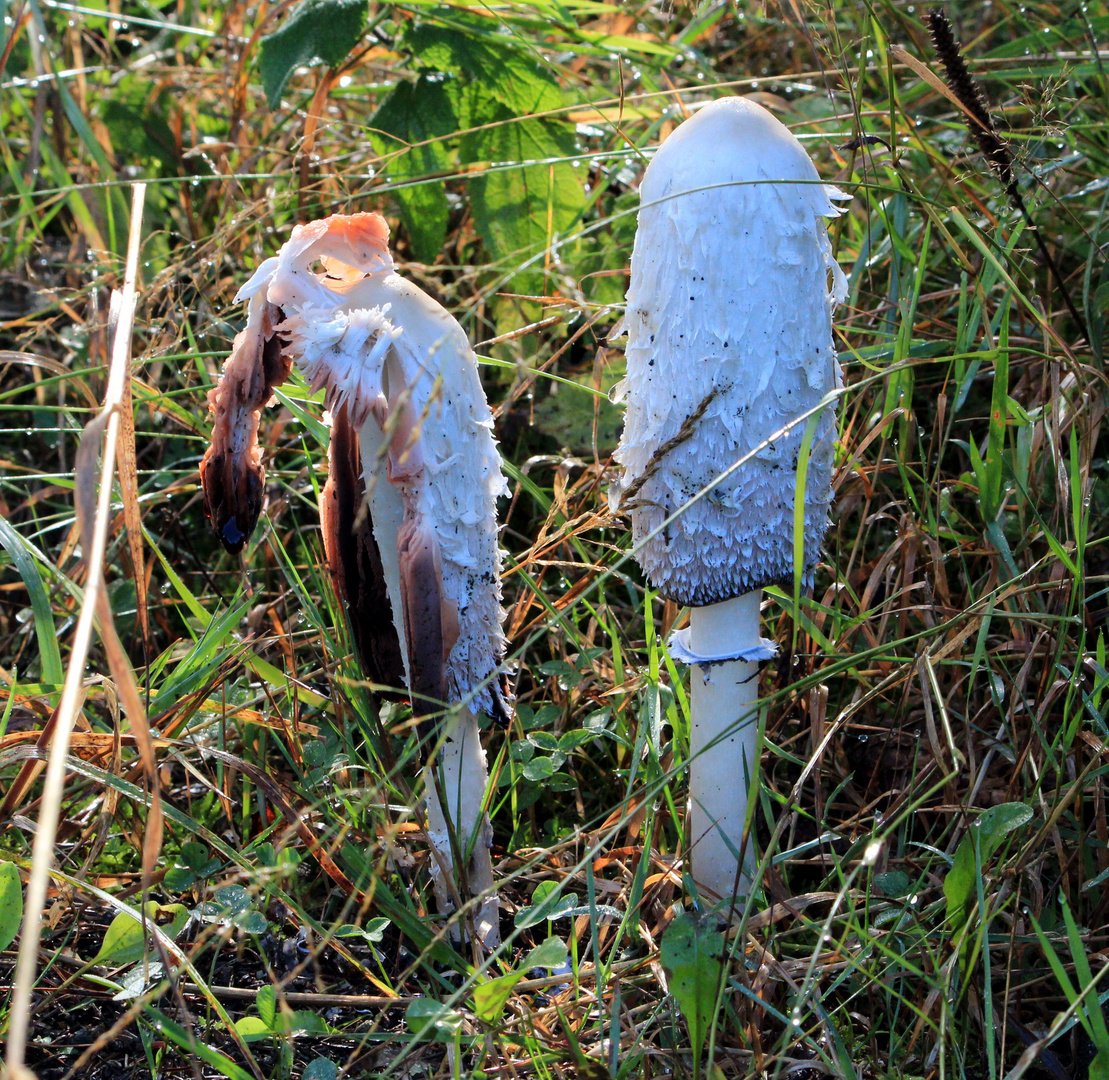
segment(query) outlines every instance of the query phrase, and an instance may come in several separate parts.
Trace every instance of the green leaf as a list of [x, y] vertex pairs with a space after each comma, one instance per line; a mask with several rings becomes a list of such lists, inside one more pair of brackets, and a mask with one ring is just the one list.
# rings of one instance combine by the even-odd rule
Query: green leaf
[[526, 739], [542, 751], [553, 751], [559, 749], [559, 739], [554, 733], [540, 730], [530, 733]]
[[213, 897], [215, 903], [224, 915], [236, 915], [246, 910], [252, 903], [251, 893], [246, 888], [237, 885], [229, 885], [216, 890]]
[[273, 1031], [260, 1017], [249, 1015], [235, 1021], [235, 1029], [245, 1042], [253, 1042], [272, 1037]]
[[198, 874], [202, 872], [209, 863], [209, 850], [206, 845], [196, 841], [190, 841], [183, 844], [177, 861], [181, 866], [186, 867]]
[[[91, 963], [117, 967], [137, 962], [143, 958], [147, 951], [147, 936], [143, 924], [129, 912], [121, 912], [113, 918], [106, 932], [100, 948]], [[188, 911], [183, 905], [177, 904], [163, 906], [151, 901], [144, 905], [147, 919], [156, 923], [171, 939], [181, 932], [189, 917]]]
[[515, 916], [515, 925], [520, 928], [537, 924], [545, 919], [552, 920], [568, 909], [578, 906], [578, 899], [573, 893], [562, 897], [559, 883], [552, 881], [543, 881], [538, 884], [533, 892], [530, 906], [520, 909]]
[[303, 1074], [303, 1080], [336, 1080], [338, 1073], [338, 1066], [328, 1058], [317, 1057], [306, 1065]]
[[4, 862], [0, 864], [0, 951], [6, 949], [16, 937], [22, 922], [23, 912], [23, 898], [21, 882], [17, 867], [12, 863]]
[[510, 997], [517, 984], [522, 981], [530, 969], [538, 967], [547, 968], [558, 967], [565, 963], [568, 953], [567, 945], [556, 936], [551, 936], [530, 951], [518, 970], [491, 979], [474, 987], [474, 1009], [479, 1018], [491, 1025], [497, 1024]]
[[566, 943], [557, 936], [552, 935], [529, 952], [522, 966], [525, 970], [535, 968], [557, 968], [565, 964], [568, 956], [568, 949]]
[[276, 995], [273, 985], [265, 985], [259, 989], [256, 998], [256, 1005], [259, 1016], [269, 1029], [273, 1028], [276, 1015]]
[[[506, 35], [489, 33], [490, 20], [452, 16], [452, 25], [448, 27], [424, 22], [409, 30], [404, 36], [404, 44], [412, 53], [420, 66], [440, 72], [460, 74], [472, 83], [482, 86], [496, 102], [500, 102], [518, 116], [558, 109], [563, 103], [559, 85], [538, 55]], [[471, 123], [479, 122], [472, 116]]]
[[893, 898], [905, 896], [911, 891], [911, 880], [907, 874], [899, 870], [895, 870], [875, 874], [873, 880], [874, 885], [884, 896]]
[[148, 1007], [147, 1013], [154, 1018], [158, 1031], [170, 1041], [188, 1053], [192, 1057], [198, 1058], [231, 1080], [255, 1080], [251, 1073], [237, 1065], [220, 1052], [196, 1038], [195, 1028], [187, 1029], [170, 1019], [153, 1007]]
[[322, 1016], [309, 1010], [298, 1010], [294, 1012], [288, 1027], [289, 1032], [294, 1035], [308, 1034], [317, 1035], [325, 1035], [330, 1034], [331, 1030]]
[[525, 765], [522, 776], [530, 782], [540, 782], [548, 779], [553, 776], [556, 771], [555, 761], [549, 757], [536, 757]]
[[957, 848], [952, 867], [944, 881], [944, 891], [947, 902], [946, 917], [961, 919], [965, 913], [965, 907], [975, 892], [976, 872], [975, 844], [980, 846], [979, 865], [984, 866], [1007, 835], [1027, 823], [1034, 816], [1031, 808], [1022, 803], [1007, 803], [988, 808], [973, 822]]
[[477, 984], [474, 988], [474, 1010], [479, 1019], [490, 1025], [498, 1024], [505, 1007], [516, 985], [525, 977], [526, 971], [521, 970], [490, 979], [486, 982]]
[[596, 739], [598, 735], [597, 730], [581, 729], [577, 729], [563, 733], [558, 739], [558, 750], [565, 755], [570, 755], [581, 746]]
[[163, 879], [163, 885], [170, 893], [183, 893], [194, 885], [198, 877], [194, 872], [185, 868], [176, 867], [167, 871]]
[[[605, 455], [617, 446], [623, 423], [623, 411], [609, 400], [607, 394], [623, 375], [618, 371], [606, 371], [602, 377], [601, 393], [597, 393], [593, 386], [593, 375], [591, 371], [574, 379], [578, 386], [569, 386], [564, 383], [551, 387], [549, 393], [535, 402], [533, 427], [557, 441], [558, 445], [574, 453], [591, 453], [595, 439], [598, 452]], [[621, 300], [627, 280], [622, 276], [614, 280]], [[575, 672], [577, 681], [582, 677]]]
[[233, 916], [232, 921], [235, 926], [247, 933], [257, 936], [264, 934], [267, 930], [269, 925], [264, 915], [260, 912], [253, 910], [246, 910]]
[[391, 193], [399, 205], [402, 221], [415, 257], [422, 262], [432, 263], [443, 248], [448, 226], [449, 206], [443, 181], [424, 179], [455, 168], [456, 152], [446, 141], [464, 125], [460, 115], [461, 86], [450, 76], [430, 77], [424, 73], [415, 83], [400, 82], [387, 97], [371, 121], [371, 141], [377, 151], [388, 159], [383, 166], [388, 180], [394, 187]]
[[413, 1034], [427, 1038], [449, 1040], [461, 1025], [463, 1018], [459, 1013], [431, 999], [421, 998], [408, 1005], [405, 1016], [407, 1025]]
[[30, 545], [12, 526], [5, 517], [0, 516], [0, 544], [8, 553], [28, 592], [34, 618], [43, 680], [60, 686], [64, 680], [57, 635], [48, 594], [36, 564], [37, 556]]
[[176, 148], [176, 141], [166, 115], [174, 104], [173, 98], [164, 85], [132, 76], [125, 76], [102, 101], [99, 111], [110, 137], [112, 148], [118, 160], [132, 162], [158, 162], [158, 175], [177, 176], [181, 169]]
[[[489, 256], [511, 279], [509, 288], [516, 292], [542, 293], [544, 284], [544, 252], [556, 233], [565, 237], [579, 219], [586, 201], [581, 174], [568, 159], [576, 153], [575, 134], [567, 124], [549, 120], [533, 119], [515, 120], [507, 109], [499, 105], [487, 119], [495, 126], [470, 131], [463, 136], [460, 146], [461, 161], [487, 163], [487, 170], [471, 177], [469, 191], [475, 223]], [[521, 273], [515, 269], [530, 259], [536, 263]]]
[[663, 937], [660, 949], [660, 958], [669, 980], [669, 989], [688, 1025], [692, 1048], [700, 1058], [713, 1020], [722, 972], [723, 936], [714, 927], [687, 913], [677, 915]]
[[261, 40], [260, 72], [269, 107], [274, 110], [279, 106], [282, 93], [289, 79], [297, 67], [321, 63], [333, 67], [341, 63], [361, 38], [368, 11], [368, 0], [303, 0], [293, 10], [275, 33], [266, 36]]
[[971, 826], [971, 830], [976, 830], [982, 847], [982, 862], [991, 858], [1003, 841], [1010, 833], [1028, 823], [1033, 817], [1033, 810], [1024, 803], [1014, 802], [993, 806], [982, 813]]
[[335, 938], [359, 938], [371, 944], [381, 943], [385, 929], [390, 925], [390, 919], [377, 917], [369, 920], [364, 928], [351, 924], [342, 924], [334, 932]]
[[1006, 306], [999, 331], [998, 347], [993, 380], [985, 466], [985, 477], [988, 490], [988, 500], [981, 503], [985, 512], [987, 505], [995, 512], [986, 518], [989, 524], [1001, 509], [1003, 499], [1002, 484], [1009, 376], [1009, 362], [1008, 335], [1010, 307]]

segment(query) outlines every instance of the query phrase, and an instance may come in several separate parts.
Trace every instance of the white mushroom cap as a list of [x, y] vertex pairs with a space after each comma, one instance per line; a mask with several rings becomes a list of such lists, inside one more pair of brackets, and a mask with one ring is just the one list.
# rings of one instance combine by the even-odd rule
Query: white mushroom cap
[[[659, 150], [644, 174], [627, 301], [627, 418], [616, 460], [624, 467], [614, 497], [635, 487], [629, 502], [638, 561], [654, 587], [679, 602], [702, 607], [793, 578], [794, 504], [798, 459], [806, 423], [768, 445], [650, 540], [643, 540], [736, 462], [817, 403], [842, 380], [832, 341], [831, 312], [847, 284], [832, 256], [824, 219], [840, 213], [831, 200], [847, 196], [823, 184], [800, 142], [764, 108], [735, 96], [708, 104], [676, 129]], [[827, 526], [835, 419], [831, 408], [818, 421], [806, 477], [803, 574], [810, 576]]]

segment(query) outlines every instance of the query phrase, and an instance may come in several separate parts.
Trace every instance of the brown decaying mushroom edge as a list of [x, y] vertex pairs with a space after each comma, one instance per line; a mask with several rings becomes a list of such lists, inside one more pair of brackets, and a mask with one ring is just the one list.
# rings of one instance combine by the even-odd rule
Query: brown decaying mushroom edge
[[329, 475], [321, 496], [320, 514], [325, 554], [336, 596], [348, 609], [351, 633], [363, 670], [371, 681], [387, 687], [403, 687], [405, 676], [399, 641], [393, 622], [381, 559], [366, 498], [358, 434], [344, 405], [334, 414], [329, 453]]
[[208, 515], [225, 548], [233, 554], [240, 551], [252, 535], [262, 508], [265, 472], [261, 462], [262, 452], [257, 440], [261, 412], [271, 398], [275, 387], [286, 381], [292, 368], [292, 358], [284, 353], [275, 329], [285, 318], [278, 306], [264, 302], [259, 318], [249, 320], [247, 327], [236, 336], [231, 354], [215, 387], [208, 394], [208, 405], [214, 419], [211, 444], [200, 463], [200, 474]]

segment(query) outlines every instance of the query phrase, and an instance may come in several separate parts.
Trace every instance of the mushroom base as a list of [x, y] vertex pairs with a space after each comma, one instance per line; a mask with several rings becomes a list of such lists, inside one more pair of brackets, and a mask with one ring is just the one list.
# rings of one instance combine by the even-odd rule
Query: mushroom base
[[486, 759], [481, 745], [477, 717], [467, 709], [460, 707], [446, 718], [447, 732], [432, 765], [426, 770], [428, 835], [432, 848], [432, 880], [439, 914], [447, 916], [457, 908], [456, 898], [477, 898], [472, 916], [475, 937], [489, 951], [500, 945], [499, 905], [494, 886], [491, 855], [492, 827], [485, 809]]

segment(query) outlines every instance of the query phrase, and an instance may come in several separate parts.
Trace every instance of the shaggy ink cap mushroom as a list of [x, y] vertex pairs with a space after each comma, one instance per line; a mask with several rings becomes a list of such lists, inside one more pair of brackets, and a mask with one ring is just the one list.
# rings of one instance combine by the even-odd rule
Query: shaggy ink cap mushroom
[[[714, 604], [793, 578], [796, 476], [806, 424], [798, 423], [784, 437], [770, 438], [842, 384], [831, 333], [831, 309], [846, 293], [846, 279], [833, 259], [824, 221], [840, 213], [832, 200], [849, 197], [822, 182], [797, 138], [764, 108], [736, 96], [710, 103], [680, 125], [658, 150], [644, 174], [627, 301], [627, 377], [617, 394], [627, 398], [626, 427], [615, 459], [624, 467], [613, 501], [627, 491], [637, 558], [652, 585], [668, 598], [693, 607]], [[803, 577], [810, 581], [828, 521], [835, 416], [828, 408], [816, 422], [805, 482]], [[747, 454], [754, 455], [724, 479], [716, 479]]]
[[246, 542], [260, 511], [264, 472], [257, 438], [260, 412], [294, 362], [314, 391], [322, 389], [333, 423], [329, 479], [321, 499], [325, 548], [337, 592], [348, 610], [360, 658], [370, 677], [394, 685], [403, 680], [434, 757], [428, 760], [428, 832], [434, 854], [433, 878], [441, 913], [453, 908], [456, 895], [481, 898], [472, 919], [477, 937], [492, 948], [500, 938], [490, 852], [492, 832], [484, 804], [487, 776], [476, 713], [508, 718], [502, 685], [504, 649], [496, 500], [507, 491], [473, 351], [460, 325], [435, 301], [395, 272], [387, 244], [389, 227], [378, 214], [339, 215], [297, 226], [277, 256], [264, 261], [236, 297], [249, 300], [248, 319], [209, 403], [214, 414], [213, 443], [201, 466], [208, 511], [226, 546], [236, 551]]

